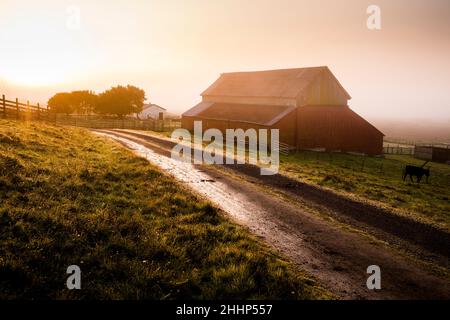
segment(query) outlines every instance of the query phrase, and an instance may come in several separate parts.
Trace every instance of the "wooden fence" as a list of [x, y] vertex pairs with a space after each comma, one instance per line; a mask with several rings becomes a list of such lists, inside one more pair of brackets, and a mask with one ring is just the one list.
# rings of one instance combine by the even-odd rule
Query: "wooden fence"
[[44, 120], [48, 115], [48, 109], [45, 107], [41, 107], [39, 103], [33, 105], [28, 101], [25, 103], [19, 102], [18, 97], [14, 100], [7, 100], [5, 96], [6, 95], [2, 95], [1, 104], [1, 109], [3, 118], [25, 119], [36, 120]]
[[414, 151], [415, 147], [413, 146], [409, 147], [393, 146], [386, 146], [384, 147], [383, 148], [383, 153], [385, 154], [404, 155], [414, 155]]
[[49, 120], [53, 123], [61, 125], [73, 126], [80, 127], [98, 129], [124, 129], [145, 130], [149, 130], [161, 132], [168, 131], [181, 127], [181, 123], [180, 121], [168, 119], [164, 120], [158, 120], [148, 119], [142, 120], [130, 117], [122, 118], [108, 117], [104, 117], [93, 115], [76, 115], [54, 114], [50, 113]]
[[181, 121], [177, 119], [154, 120], [150, 119], [142, 120], [130, 117], [121, 118], [93, 115], [72, 115], [60, 114], [51, 112], [47, 107], [42, 107], [39, 103], [35, 105], [30, 104], [28, 100], [26, 103], [19, 102], [17, 98], [14, 100], [7, 100], [4, 94], [2, 95], [1, 104], [1, 109], [2, 117], [6, 119], [33, 120], [37, 120], [49, 122], [60, 125], [64, 125], [98, 129], [134, 129], [138, 130], [169, 131], [181, 127]]
[[296, 147], [289, 145], [285, 143], [279, 142], [279, 152], [284, 155], [288, 155], [292, 152], [294, 152], [296, 151]]

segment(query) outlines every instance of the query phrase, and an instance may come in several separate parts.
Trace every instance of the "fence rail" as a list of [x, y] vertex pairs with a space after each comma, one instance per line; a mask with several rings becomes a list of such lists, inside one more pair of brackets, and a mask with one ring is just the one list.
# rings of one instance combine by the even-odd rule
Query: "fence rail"
[[279, 152], [284, 155], [289, 155], [290, 153], [291, 152], [296, 150], [296, 148], [290, 145], [285, 143], [279, 142]]
[[51, 114], [50, 121], [57, 124], [80, 127], [98, 129], [126, 129], [145, 130], [160, 131], [158, 132], [169, 131], [181, 127], [181, 122], [169, 119], [163, 120], [158, 120], [148, 119], [142, 120], [130, 117], [121, 119], [117, 118], [84, 115], [75, 115]]
[[42, 107], [38, 102], [35, 106], [28, 101], [26, 103], [20, 102], [17, 97], [15, 100], [10, 100], [6, 99], [5, 95], [3, 95], [0, 101], [3, 118], [18, 118], [25, 117], [40, 118], [40, 116], [48, 113], [47, 107]]
[[385, 154], [404, 155], [414, 155], [415, 146], [408, 147], [390, 146], [386, 146], [384, 147], [383, 148], [383, 153]]

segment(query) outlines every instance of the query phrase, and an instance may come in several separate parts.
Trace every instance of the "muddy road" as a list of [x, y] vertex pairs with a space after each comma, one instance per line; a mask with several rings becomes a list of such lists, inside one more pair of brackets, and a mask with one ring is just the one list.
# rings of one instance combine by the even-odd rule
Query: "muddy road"
[[[264, 189], [248, 172], [239, 177], [213, 167], [194, 165], [177, 161], [170, 158], [170, 151], [174, 142], [156, 137], [148, 137], [141, 134], [117, 130], [113, 131], [101, 130], [96, 133], [112, 138], [164, 170], [180, 181], [218, 206], [235, 222], [248, 228], [254, 234], [281, 253], [285, 257], [313, 276], [324, 286], [340, 298], [349, 299], [441, 299], [450, 298], [450, 281], [448, 277], [436, 275], [421, 264], [357, 232], [352, 231], [314, 213], [307, 207], [286, 199]], [[366, 271], [369, 265], [377, 265], [381, 267], [382, 279], [382, 289], [374, 291], [367, 289], [366, 282], [368, 275]], [[439, 247], [434, 254], [439, 254], [445, 266], [448, 260]], [[295, 195], [301, 198], [301, 192]]]

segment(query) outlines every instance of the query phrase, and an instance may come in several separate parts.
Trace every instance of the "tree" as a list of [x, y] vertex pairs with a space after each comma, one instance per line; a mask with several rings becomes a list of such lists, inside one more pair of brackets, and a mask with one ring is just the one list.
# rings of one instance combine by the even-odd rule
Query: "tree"
[[90, 114], [94, 111], [97, 101], [98, 96], [94, 93], [90, 91], [74, 91], [70, 93], [57, 93], [48, 101], [48, 105], [52, 112], [70, 114], [74, 113], [83, 114]]
[[114, 87], [106, 91], [99, 95], [98, 101], [95, 112], [103, 114], [108, 114], [117, 115], [120, 119], [126, 115], [136, 113], [140, 113], [143, 107], [145, 99], [145, 92], [141, 89], [134, 86], [127, 85], [129, 86], [120, 86]]
[[72, 103], [71, 102], [71, 94], [69, 93], [63, 92], [65, 93], [58, 93], [49, 99], [48, 104], [49, 109], [50, 108], [51, 112], [57, 113], [61, 113], [70, 114], [74, 112], [74, 108]]
[[74, 91], [70, 93], [70, 100], [75, 112], [79, 114], [92, 114], [95, 110], [98, 98], [98, 97], [94, 92], [85, 90], [87, 91]]

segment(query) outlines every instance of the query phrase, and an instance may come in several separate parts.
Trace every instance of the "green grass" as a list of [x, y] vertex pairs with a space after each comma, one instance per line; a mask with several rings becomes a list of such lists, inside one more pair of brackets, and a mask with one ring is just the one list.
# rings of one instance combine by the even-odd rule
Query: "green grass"
[[330, 154], [304, 151], [287, 156], [281, 156], [281, 171], [301, 181], [323, 186], [348, 194], [375, 201], [387, 207], [392, 208], [412, 217], [450, 230], [450, 165], [435, 163], [426, 164], [431, 168], [430, 184], [425, 184], [425, 177], [421, 184], [411, 183], [408, 177], [405, 183], [402, 179], [402, 170], [406, 164], [421, 165], [425, 162], [409, 156], [386, 156], [386, 158], [366, 157], [335, 153]]
[[[115, 143], [92, 134], [86, 130], [31, 123], [0, 120], [0, 299], [175, 299], [182, 298], [205, 299], [251, 299], [255, 298], [292, 299], [311, 299], [331, 297], [315, 283], [254, 239], [245, 231], [228, 222], [214, 207], [193, 195], [182, 186], [147, 162]], [[67, 267], [73, 264], [80, 265], [82, 273], [82, 290], [66, 290]]]

